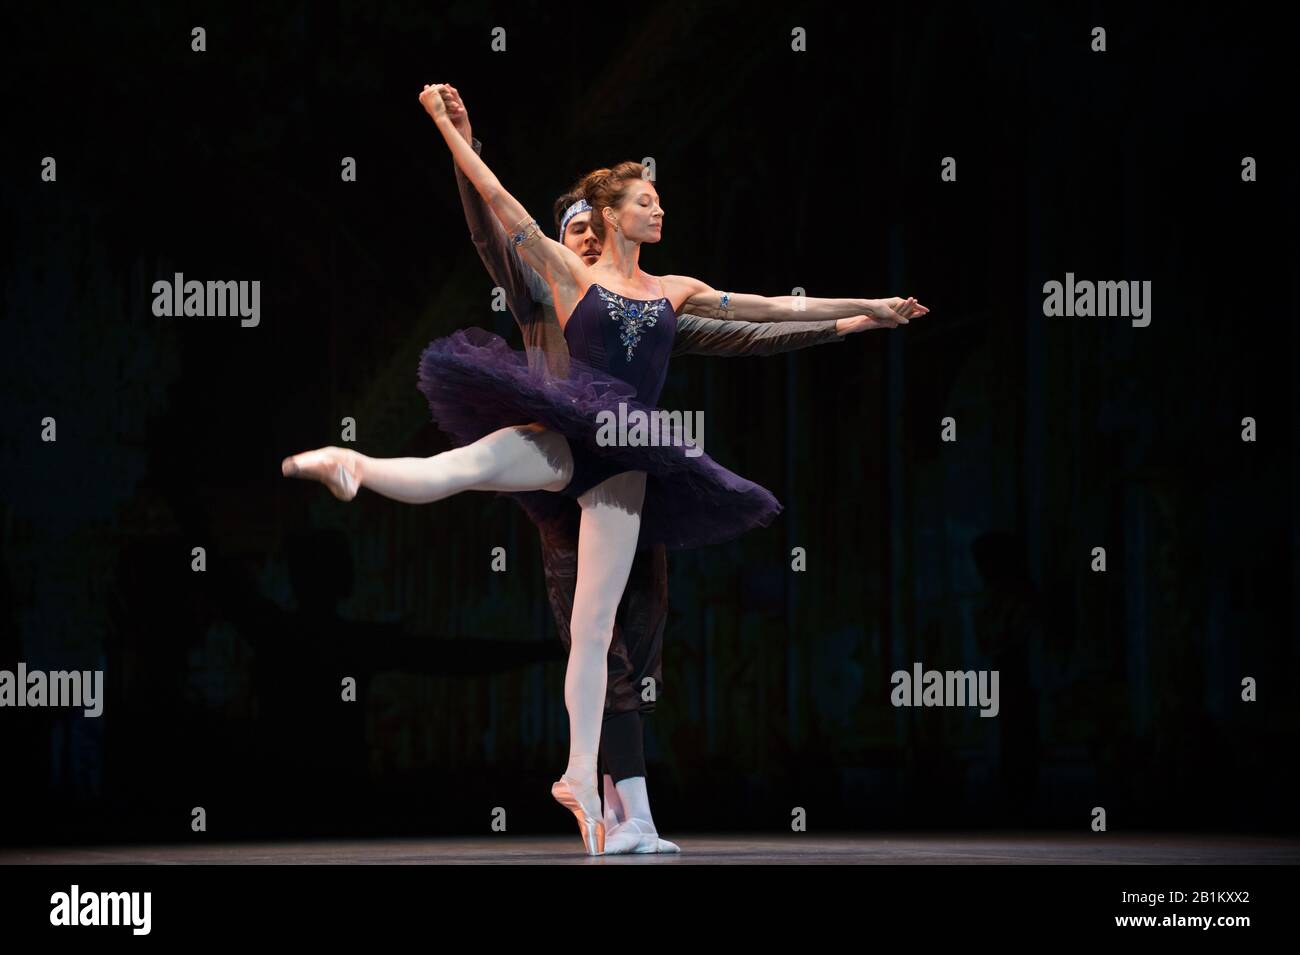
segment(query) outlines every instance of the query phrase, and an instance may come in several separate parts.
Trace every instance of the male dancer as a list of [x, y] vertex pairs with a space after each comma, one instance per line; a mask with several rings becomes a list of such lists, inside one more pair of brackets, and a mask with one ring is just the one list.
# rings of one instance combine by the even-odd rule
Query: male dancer
[[[637, 553], [617, 614], [609, 653], [606, 704], [600, 740], [607, 854], [681, 851], [674, 843], [659, 838], [649, 806], [643, 745], [645, 716], [652, 712], [662, 686], [662, 646], [668, 606], [666, 552], [661, 545]], [[531, 365], [541, 362], [560, 375], [568, 369], [568, 348], [545, 281], [519, 257], [502, 226], [458, 166], [456, 176], [471, 237], [492, 280], [505, 291], [508, 306], [521, 331]], [[685, 313], [679, 316], [672, 356], [691, 354], [723, 356], [769, 355], [842, 339], [843, 335], [891, 325], [865, 315], [835, 320], [755, 323], [701, 318]], [[579, 508], [575, 501], [567, 501], [560, 516], [539, 525], [548, 596], [566, 652], [571, 644], [570, 624], [576, 584]], [[563, 195], [556, 201], [554, 214], [560, 241], [592, 265], [600, 258], [602, 244], [589, 227], [590, 210], [581, 196]], [[479, 153], [482, 144], [472, 136], [467, 110], [456, 88], [447, 85], [444, 100], [456, 130]]]

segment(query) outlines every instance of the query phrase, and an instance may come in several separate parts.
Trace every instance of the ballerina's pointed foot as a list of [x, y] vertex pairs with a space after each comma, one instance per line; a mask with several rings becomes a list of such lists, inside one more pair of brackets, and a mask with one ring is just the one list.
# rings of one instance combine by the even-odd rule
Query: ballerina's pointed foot
[[356, 452], [336, 447], [327, 447], [287, 457], [282, 462], [282, 474], [287, 477], [316, 480], [324, 484], [337, 499], [350, 502], [356, 495], [360, 486], [359, 472]]
[[598, 793], [594, 786], [579, 788], [577, 781], [565, 775], [555, 782], [551, 790], [553, 796], [560, 804], [574, 813], [587, 855], [602, 855], [605, 851], [605, 825], [601, 810]]

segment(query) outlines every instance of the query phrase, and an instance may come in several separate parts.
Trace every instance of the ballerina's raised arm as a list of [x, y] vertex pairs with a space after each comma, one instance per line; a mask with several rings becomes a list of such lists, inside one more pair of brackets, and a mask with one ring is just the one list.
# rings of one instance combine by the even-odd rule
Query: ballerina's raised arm
[[545, 235], [531, 215], [504, 187], [496, 176], [455, 128], [447, 112], [443, 97], [443, 84], [426, 85], [419, 98], [445, 140], [456, 163], [507, 231], [522, 258], [541, 275], [551, 289], [558, 319], [562, 326], [591, 283], [586, 263], [572, 250]]

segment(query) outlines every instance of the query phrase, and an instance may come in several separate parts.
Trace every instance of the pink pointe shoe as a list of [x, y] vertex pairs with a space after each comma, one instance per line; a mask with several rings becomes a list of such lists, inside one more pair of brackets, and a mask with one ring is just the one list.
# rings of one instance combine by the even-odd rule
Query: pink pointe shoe
[[356, 496], [360, 485], [357, 473], [357, 463], [354, 451], [331, 446], [287, 457], [282, 462], [282, 474], [287, 477], [317, 480], [325, 485], [336, 498], [348, 502]]
[[553, 784], [551, 792], [556, 801], [575, 814], [587, 855], [602, 855], [605, 850], [605, 825], [601, 812], [598, 792], [594, 786], [581, 788], [576, 785], [577, 781], [565, 775]]

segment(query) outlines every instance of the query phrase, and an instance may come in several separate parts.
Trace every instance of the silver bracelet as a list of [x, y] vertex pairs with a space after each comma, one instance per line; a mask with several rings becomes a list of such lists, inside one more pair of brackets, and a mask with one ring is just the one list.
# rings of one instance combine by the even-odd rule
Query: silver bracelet
[[516, 231], [512, 235], [513, 244], [518, 247], [523, 243], [540, 235], [541, 231], [535, 219], [530, 219], [516, 227]]

